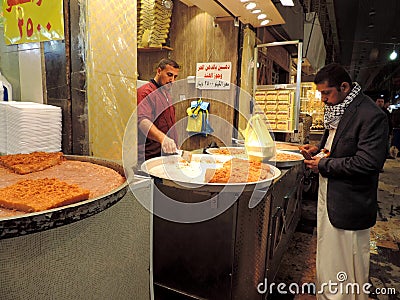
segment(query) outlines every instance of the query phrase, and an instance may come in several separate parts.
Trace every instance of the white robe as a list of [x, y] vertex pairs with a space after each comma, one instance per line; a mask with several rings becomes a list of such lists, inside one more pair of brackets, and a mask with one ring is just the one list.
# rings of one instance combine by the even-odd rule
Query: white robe
[[[368, 295], [363, 292], [363, 288], [369, 289], [368, 281], [369, 271], [370, 247], [370, 229], [356, 231], [344, 230], [333, 227], [328, 218], [327, 205], [326, 204], [328, 179], [319, 175], [319, 182], [317, 220], [317, 252], [316, 261], [317, 283], [317, 299], [358, 300], [368, 300]], [[325, 148], [330, 150], [336, 130], [330, 130]], [[318, 292], [323, 289], [324, 293]], [[359, 287], [359, 292], [356, 291]]]

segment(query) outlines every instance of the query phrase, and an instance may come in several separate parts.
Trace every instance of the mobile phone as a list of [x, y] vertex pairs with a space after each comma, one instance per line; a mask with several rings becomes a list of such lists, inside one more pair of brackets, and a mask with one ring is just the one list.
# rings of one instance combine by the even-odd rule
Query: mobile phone
[[312, 157], [308, 152], [304, 150], [300, 150], [300, 152], [306, 160], [311, 160], [312, 158]]

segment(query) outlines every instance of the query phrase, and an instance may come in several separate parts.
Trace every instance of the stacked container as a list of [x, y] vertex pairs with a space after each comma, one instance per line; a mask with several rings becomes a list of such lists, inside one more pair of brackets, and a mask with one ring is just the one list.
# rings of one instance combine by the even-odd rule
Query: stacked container
[[172, 0], [141, 0], [137, 2], [138, 12], [138, 32], [137, 37], [138, 43], [138, 47], [141, 48], [153, 47], [160, 48], [165, 45], [168, 37], [172, 12]]
[[30, 102], [2, 102], [0, 106], [0, 152], [7, 154], [28, 153], [36, 151], [53, 152], [60, 151], [61, 147], [62, 115], [60, 107]]

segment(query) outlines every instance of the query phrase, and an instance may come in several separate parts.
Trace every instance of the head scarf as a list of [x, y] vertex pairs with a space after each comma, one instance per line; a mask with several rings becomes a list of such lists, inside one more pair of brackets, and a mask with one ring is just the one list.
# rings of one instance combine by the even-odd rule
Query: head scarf
[[325, 105], [324, 108], [324, 127], [327, 129], [336, 129], [338, 125], [340, 120], [346, 109], [357, 95], [359, 94], [361, 90], [361, 86], [356, 82], [354, 82], [352, 86], [352, 90], [350, 92], [346, 97], [343, 102], [340, 103], [332, 106]]

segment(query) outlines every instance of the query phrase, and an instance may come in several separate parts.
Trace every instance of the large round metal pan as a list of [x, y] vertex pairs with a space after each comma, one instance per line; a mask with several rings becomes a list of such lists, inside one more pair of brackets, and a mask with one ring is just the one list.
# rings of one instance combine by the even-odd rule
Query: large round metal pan
[[229, 155], [235, 157], [244, 159], [248, 159], [248, 155], [247, 155], [245, 147], [221, 147], [217, 148], [208, 148], [206, 149], [206, 153], [214, 155]]
[[276, 150], [276, 153], [279, 154], [285, 154], [289, 157], [291, 157], [289, 159], [281, 160], [276, 160], [272, 159], [269, 161], [273, 164], [276, 164], [277, 167], [282, 168], [292, 167], [293, 166], [302, 163], [304, 159], [303, 155], [301, 154], [289, 151]]
[[[299, 153], [294, 152], [290, 151], [276, 150], [276, 154], [285, 154], [292, 158], [290, 159], [280, 160], [276, 160], [273, 158], [265, 162], [274, 165], [279, 168], [285, 168], [293, 166], [300, 163], [304, 160], [304, 157]], [[244, 159], [248, 159], [245, 147], [222, 147], [218, 148], [210, 148], [206, 149], [206, 152], [213, 155], [229, 155], [240, 158]]]
[[141, 165], [141, 170], [154, 177], [172, 182], [191, 188], [209, 186], [224, 187], [228, 186], [231, 187], [235, 186], [240, 187], [251, 185], [257, 185], [259, 187], [263, 185], [267, 186], [275, 179], [281, 175], [281, 171], [277, 168], [269, 164], [270, 170], [270, 177], [266, 179], [255, 182], [231, 183], [211, 183], [205, 182], [205, 173], [207, 169], [216, 169], [222, 167], [223, 163], [233, 158], [232, 156], [224, 155], [193, 154], [190, 163], [186, 162], [178, 155], [165, 156], [153, 158], [146, 161]]
[[298, 153], [300, 153], [300, 151], [299, 147], [303, 145], [300, 144], [284, 142], [275, 142], [276, 148], [277, 150], [288, 151]]
[[[29, 213], [8, 217], [0, 218], [0, 239], [15, 237], [46, 230], [69, 224], [89, 217], [103, 211], [119, 201], [127, 193], [127, 183], [126, 181], [115, 189], [104, 195], [94, 198], [61, 207], [39, 212]], [[124, 177], [123, 167], [117, 163], [104, 159], [86, 156], [64, 155], [69, 160], [82, 161], [96, 164], [110, 168], [116, 171]], [[85, 174], [80, 175], [85, 176]]]
[[[293, 152], [300, 153], [300, 151], [299, 147], [303, 145], [299, 144], [286, 142], [283, 142], [275, 141], [275, 145], [277, 150], [289, 151]], [[231, 139], [237, 144], [241, 146], [244, 146], [245, 142], [244, 140], [241, 140], [233, 138]]]

